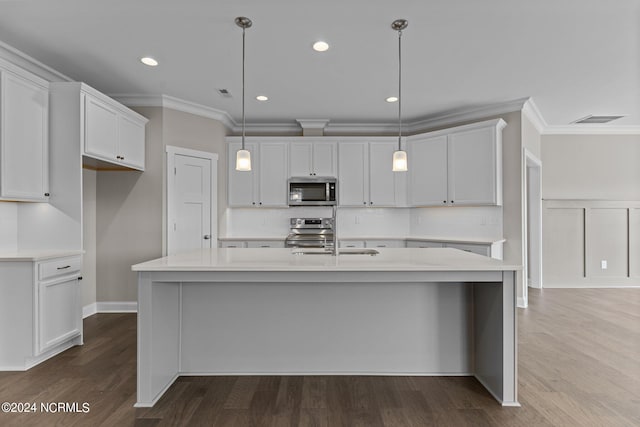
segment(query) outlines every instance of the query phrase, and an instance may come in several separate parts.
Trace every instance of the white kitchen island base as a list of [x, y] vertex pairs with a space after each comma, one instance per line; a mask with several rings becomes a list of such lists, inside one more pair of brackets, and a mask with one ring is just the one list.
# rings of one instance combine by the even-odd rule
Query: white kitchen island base
[[517, 405], [516, 334], [514, 269], [498, 261], [452, 249], [385, 249], [374, 257], [363, 255], [293, 255], [290, 249], [215, 249], [195, 254], [174, 256], [134, 266], [139, 273], [138, 318], [138, 396], [136, 407], [153, 406], [179, 375], [474, 375], [502, 405]]

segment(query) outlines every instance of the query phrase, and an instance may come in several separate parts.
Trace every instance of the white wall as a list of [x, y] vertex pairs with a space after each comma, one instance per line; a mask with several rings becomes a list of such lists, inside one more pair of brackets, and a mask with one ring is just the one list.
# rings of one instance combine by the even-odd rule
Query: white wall
[[5, 251], [15, 251], [18, 247], [18, 210], [17, 203], [13, 202], [0, 202], [0, 250]]

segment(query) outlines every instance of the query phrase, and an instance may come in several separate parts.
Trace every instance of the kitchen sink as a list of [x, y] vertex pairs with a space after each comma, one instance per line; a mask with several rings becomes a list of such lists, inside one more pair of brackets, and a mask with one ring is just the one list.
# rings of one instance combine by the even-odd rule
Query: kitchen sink
[[[378, 250], [372, 249], [362, 249], [359, 248], [355, 249], [341, 249], [338, 251], [338, 255], [367, 255], [374, 256], [380, 253]], [[299, 251], [291, 252], [295, 255], [332, 255], [331, 251], [306, 250], [305, 250], [301, 250]]]

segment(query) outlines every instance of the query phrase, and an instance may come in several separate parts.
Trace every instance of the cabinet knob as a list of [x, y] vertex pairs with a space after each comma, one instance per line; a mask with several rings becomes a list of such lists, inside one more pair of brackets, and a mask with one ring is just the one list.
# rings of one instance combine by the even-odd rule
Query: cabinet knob
[[252, 201], [252, 205], [255, 205], [257, 203], [253, 202]]
[[443, 203], [445, 204], [448, 202], [445, 200], [443, 200]]
[[262, 205], [262, 202], [259, 202], [259, 205]]
[[451, 203], [453, 204], [454, 202], [452, 199]]
[[368, 202], [364, 201], [363, 204], [366, 205], [367, 203]]
[[44, 193], [45, 198], [46, 197], [49, 197], [50, 195], [50, 193], [46, 192], [48, 193]]
[[370, 202], [370, 205], [373, 205], [373, 202]]

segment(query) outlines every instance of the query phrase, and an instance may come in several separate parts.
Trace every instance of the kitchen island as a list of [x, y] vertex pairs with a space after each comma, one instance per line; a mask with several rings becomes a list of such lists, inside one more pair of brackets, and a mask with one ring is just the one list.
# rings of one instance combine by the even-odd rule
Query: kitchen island
[[517, 406], [517, 350], [515, 304], [515, 272], [521, 267], [452, 248], [396, 249], [382, 248], [376, 256], [351, 254], [300, 254], [298, 249], [205, 249], [166, 257], [132, 266], [138, 273], [138, 386], [136, 407], [153, 406], [179, 375], [454, 375], [475, 376], [502, 405]]

